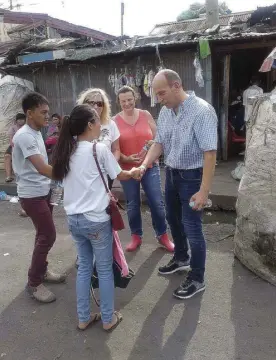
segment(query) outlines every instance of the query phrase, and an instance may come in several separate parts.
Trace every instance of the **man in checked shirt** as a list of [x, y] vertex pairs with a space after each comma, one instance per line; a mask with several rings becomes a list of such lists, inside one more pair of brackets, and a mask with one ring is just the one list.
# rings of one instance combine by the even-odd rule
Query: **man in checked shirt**
[[[184, 91], [181, 80], [178, 74], [171, 70], [162, 70], [156, 76], [153, 82], [153, 89], [159, 101], [163, 106], [159, 116], [156, 138], [137, 174], [141, 177], [148, 166], [156, 160], [164, 153], [166, 168], [166, 177], [165, 194], [167, 218], [175, 245], [174, 255], [170, 262], [158, 270], [161, 275], [168, 275], [176, 272], [190, 269], [187, 278], [174, 292], [174, 296], [181, 299], [187, 299], [192, 297], [196, 294], [205, 290], [204, 278], [206, 254], [206, 245], [202, 229], [202, 215], [203, 209], [207, 202], [215, 169], [217, 144], [217, 116], [212, 106], [202, 99], [195, 96], [195, 94]], [[190, 244], [191, 257], [187, 254]]]

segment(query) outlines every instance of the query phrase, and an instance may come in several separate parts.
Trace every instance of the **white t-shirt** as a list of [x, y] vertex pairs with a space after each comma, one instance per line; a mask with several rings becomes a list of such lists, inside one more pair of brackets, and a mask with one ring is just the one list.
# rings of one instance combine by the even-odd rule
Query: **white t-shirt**
[[[110, 217], [106, 212], [109, 202], [109, 198], [97, 168], [95, 160], [93, 156], [93, 144], [87, 141], [79, 142], [76, 150], [71, 157], [70, 162], [70, 170], [63, 182], [64, 190], [64, 207], [67, 215], [84, 214], [88, 220], [95, 222], [103, 222], [108, 221]], [[115, 179], [120, 172], [122, 171], [115, 158], [106, 145], [99, 143], [96, 146], [98, 160], [105, 179], [107, 184], [107, 173], [111, 179]]]
[[253, 107], [254, 106], [250, 104], [249, 99], [252, 98], [259, 96], [263, 94], [263, 89], [257, 86], [257, 85], [253, 85], [244, 91], [243, 96], [243, 104], [245, 107], [245, 112], [244, 121], [246, 122], [248, 121], [252, 111]]
[[109, 149], [110, 150], [111, 150], [111, 146], [113, 142], [114, 142], [120, 137], [120, 133], [116, 124], [112, 119], [111, 121], [110, 119], [109, 124], [103, 125], [101, 125], [101, 133], [99, 138], [98, 141], [105, 144]]
[[12, 163], [14, 172], [16, 176], [18, 196], [22, 198], [31, 198], [45, 196], [49, 194], [50, 190], [50, 179], [38, 173], [38, 172], [29, 160], [28, 157], [35, 155], [42, 155], [46, 164], [48, 164], [48, 158], [44, 142], [40, 131], [37, 131], [33, 129], [26, 124], [14, 135], [13, 140], [14, 147], [12, 153]]

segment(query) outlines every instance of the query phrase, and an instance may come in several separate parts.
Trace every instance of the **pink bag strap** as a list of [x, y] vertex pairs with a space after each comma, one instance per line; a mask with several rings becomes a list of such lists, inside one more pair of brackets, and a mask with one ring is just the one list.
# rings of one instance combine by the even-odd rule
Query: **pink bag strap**
[[117, 263], [121, 266], [122, 270], [122, 275], [125, 277], [129, 275], [129, 269], [124, 253], [120, 240], [118, 233], [118, 232], [113, 230], [113, 256]]

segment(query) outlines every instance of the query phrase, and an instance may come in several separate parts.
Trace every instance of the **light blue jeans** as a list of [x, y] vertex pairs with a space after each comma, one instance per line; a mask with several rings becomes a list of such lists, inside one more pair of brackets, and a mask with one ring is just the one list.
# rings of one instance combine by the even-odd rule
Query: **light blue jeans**
[[140, 192], [141, 184], [146, 196], [151, 213], [153, 227], [157, 237], [159, 237], [167, 232], [167, 226], [166, 221], [165, 208], [161, 186], [160, 169], [158, 165], [154, 164], [152, 168], [147, 169], [146, 173], [141, 180], [141, 182], [133, 179], [121, 182], [127, 203], [127, 211], [130, 229], [131, 229], [131, 234], [142, 236], [143, 235], [141, 209], [141, 190]]
[[112, 233], [111, 222], [95, 223], [86, 219], [83, 214], [68, 216], [69, 229], [76, 244], [78, 255], [78, 269], [76, 286], [77, 298], [77, 309], [78, 317], [80, 322], [85, 322], [89, 321], [91, 313], [90, 308], [90, 288], [91, 278], [93, 271], [93, 257], [95, 257], [96, 265], [99, 279], [100, 305], [102, 321], [105, 324], [111, 323], [114, 311], [114, 289], [113, 260], [113, 237]]

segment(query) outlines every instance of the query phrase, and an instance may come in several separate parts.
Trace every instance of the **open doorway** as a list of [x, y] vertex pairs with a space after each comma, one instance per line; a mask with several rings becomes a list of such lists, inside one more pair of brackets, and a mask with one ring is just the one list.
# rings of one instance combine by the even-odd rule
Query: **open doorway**
[[262, 48], [259, 49], [254, 49], [238, 50], [234, 51], [231, 55], [230, 70], [230, 84], [229, 82], [230, 90], [229, 88], [230, 96], [233, 92], [237, 92], [242, 95], [243, 91], [249, 87], [252, 77], [257, 76], [260, 81], [260, 87], [266, 92], [271, 91], [269, 82], [266, 74], [258, 72], [264, 60], [272, 49]]
[[231, 53], [217, 56], [216, 62], [218, 71], [216, 81], [221, 85], [214, 89], [216, 93], [215, 97], [217, 100], [217, 107], [219, 118], [219, 136], [220, 158], [223, 160], [229, 160], [238, 158], [245, 148], [245, 139], [246, 135], [244, 123], [245, 117], [245, 113], [243, 103], [243, 93], [250, 86], [252, 78], [259, 79], [259, 85], [265, 93], [272, 91], [272, 78], [271, 73], [260, 73], [259, 70], [264, 60], [271, 51], [272, 47], [257, 48], [233, 50]]

